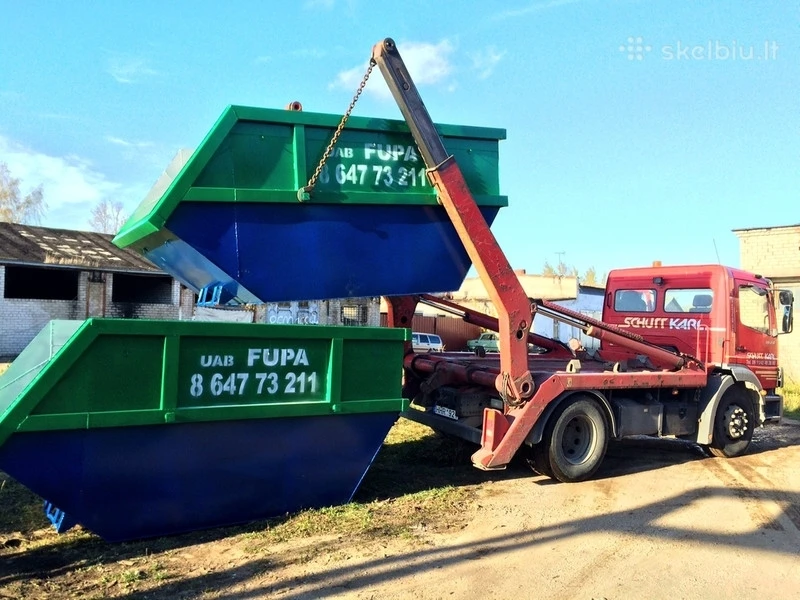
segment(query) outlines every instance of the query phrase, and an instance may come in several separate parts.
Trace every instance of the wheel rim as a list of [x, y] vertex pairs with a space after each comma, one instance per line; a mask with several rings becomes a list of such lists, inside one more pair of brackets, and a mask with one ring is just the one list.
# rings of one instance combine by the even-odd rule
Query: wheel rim
[[576, 416], [567, 423], [564, 430], [561, 441], [561, 445], [562, 453], [567, 462], [574, 465], [580, 464], [586, 461], [588, 457], [592, 455], [596, 444], [597, 436], [594, 424], [591, 420], [584, 416]]
[[736, 404], [732, 404], [726, 409], [724, 417], [724, 423], [726, 435], [733, 440], [739, 440], [746, 436], [749, 426], [749, 419], [747, 413], [744, 408]]

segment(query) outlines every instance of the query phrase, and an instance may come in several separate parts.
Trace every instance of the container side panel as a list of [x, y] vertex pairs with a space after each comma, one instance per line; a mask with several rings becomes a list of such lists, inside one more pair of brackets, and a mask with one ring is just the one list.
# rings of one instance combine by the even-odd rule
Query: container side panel
[[[465, 250], [445, 212], [441, 207], [323, 205], [277, 204], [183, 203], [177, 209], [167, 226], [190, 247], [264, 302], [407, 294], [458, 290], [471, 264]], [[495, 219], [498, 207], [484, 207], [481, 211], [489, 224]], [[173, 245], [172, 264], [183, 264], [181, 246]], [[157, 264], [169, 272], [171, 267], [163, 262]]]
[[[53, 387], [35, 409], [31, 411], [31, 415], [53, 415], [75, 413], [94, 413], [158, 409], [160, 404], [161, 371], [164, 340], [162, 336], [108, 334], [97, 337]], [[134, 328], [138, 324], [134, 321], [130, 323]]]
[[182, 424], [170, 426], [135, 427], [14, 434], [0, 450], [0, 468], [76, 520], [110, 542], [173, 534], [273, 517], [307, 508], [341, 504], [350, 500], [398, 413], [375, 414]]
[[[369, 192], [380, 203], [379, 196], [387, 194], [426, 194], [434, 204], [435, 193], [426, 176], [426, 167], [408, 131], [377, 131], [345, 129], [322, 170], [314, 193], [341, 192], [343, 201], [347, 200], [347, 192]], [[293, 126], [240, 120], [233, 127], [191, 187], [250, 189], [296, 192]], [[498, 145], [497, 140], [448, 138], [444, 144], [457, 160], [470, 189], [475, 196], [499, 196]], [[333, 134], [330, 128], [307, 126], [304, 130], [306, 172], [304, 179], [308, 179], [318, 164]]]
[[[330, 339], [295, 339], [289, 338], [261, 339], [257, 338], [245, 339], [190, 337], [183, 339], [178, 379], [178, 409], [218, 406], [258, 404], [282, 404], [328, 401], [327, 376], [331, 344]], [[384, 385], [384, 391], [399, 397], [399, 390]], [[369, 342], [370, 347], [377, 342]]]
[[294, 186], [294, 162], [292, 150], [292, 126], [238, 121], [193, 184], [194, 187], [265, 189], [278, 190], [284, 189], [291, 190]]
[[402, 381], [402, 358], [404, 350], [402, 345], [385, 342], [380, 343], [374, 342], [367, 343], [359, 340], [345, 340], [343, 350], [342, 403], [392, 397], [386, 393], [394, 393], [395, 388], [400, 388]]
[[38, 376], [42, 370], [74, 334], [85, 321], [72, 321], [54, 320], [49, 323], [36, 336], [0, 377], [0, 417], [6, 414], [21, 394]]

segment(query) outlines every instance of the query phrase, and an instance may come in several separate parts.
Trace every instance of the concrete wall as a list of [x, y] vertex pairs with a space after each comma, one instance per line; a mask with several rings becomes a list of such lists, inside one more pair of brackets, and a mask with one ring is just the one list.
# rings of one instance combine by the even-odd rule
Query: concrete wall
[[[576, 328], [542, 315], [535, 315], [533, 325], [533, 331], [538, 334], [565, 342], [573, 338], [578, 339], [586, 350], [599, 348], [599, 340], [585, 335], [580, 329]], [[554, 303], [587, 316], [598, 320], [602, 318], [602, 312], [604, 296], [604, 291], [594, 292], [579, 291], [576, 298], [569, 300], [558, 300]]]
[[[352, 307], [353, 311], [362, 310], [365, 312], [365, 321], [360, 325], [376, 327], [380, 325], [380, 298], [345, 298], [347, 299], [329, 300], [321, 302], [319, 318], [319, 323], [329, 325], [341, 325], [345, 324], [342, 319], [342, 307]], [[356, 307], [365, 307], [363, 310]]]
[[791, 334], [779, 336], [779, 360], [784, 368], [787, 384], [800, 386], [800, 321], [797, 317], [800, 307], [800, 225], [781, 227], [734, 230], [740, 241], [740, 263], [743, 269], [757, 273], [772, 279], [776, 287], [793, 291], [795, 299], [795, 330]]
[[351, 313], [364, 317], [365, 321], [359, 324], [363, 326], [381, 326], [380, 304], [376, 298], [349, 298], [344, 300], [275, 302], [238, 308], [214, 307], [196, 307], [192, 320], [203, 321], [223, 321], [277, 324], [324, 325], [352, 325], [352, 322], [344, 323], [342, 317], [342, 307], [351, 307]]
[[[551, 276], [528, 274], [523, 270], [514, 271], [527, 297], [549, 300], [563, 300], [576, 298], [578, 293], [578, 282], [576, 277], [568, 276]], [[451, 294], [452, 301], [458, 304], [466, 306], [493, 316], [497, 316], [497, 312], [482, 281], [476, 277], [465, 279], [460, 288]], [[418, 309], [425, 314], [445, 314], [421, 305]]]

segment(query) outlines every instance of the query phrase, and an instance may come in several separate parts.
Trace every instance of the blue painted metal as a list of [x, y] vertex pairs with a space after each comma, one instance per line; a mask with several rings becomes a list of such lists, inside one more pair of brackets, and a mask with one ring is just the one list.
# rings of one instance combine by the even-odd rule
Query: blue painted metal
[[236, 286], [235, 282], [230, 281], [226, 283], [215, 282], [202, 287], [198, 296], [197, 306], [217, 306], [226, 304], [236, 297]]
[[68, 530], [78, 523], [70, 517], [62, 510], [49, 501], [45, 500], [43, 507], [46, 518], [51, 522], [58, 533], [62, 533]]
[[[196, 280], [197, 263], [201, 256], [230, 279], [216, 282], [238, 284], [263, 301], [392, 295], [455, 290], [460, 286], [471, 264], [465, 250], [443, 208], [436, 206], [414, 206], [392, 205], [366, 208], [356, 205], [320, 205], [252, 204], [183, 202], [165, 224], [183, 243], [158, 246], [146, 254], [155, 264], [161, 264], [180, 280]], [[497, 215], [498, 207], [483, 207], [481, 212], [490, 225]], [[328, 259], [335, 252], [336, 260]]]
[[154, 426], [14, 433], [0, 449], [0, 468], [51, 503], [59, 512], [51, 511], [62, 527], [76, 520], [108, 541], [121, 541], [172, 534], [278, 516], [304, 508], [329, 506], [349, 502], [399, 413], [394, 412], [345, 415], [195, 423]]

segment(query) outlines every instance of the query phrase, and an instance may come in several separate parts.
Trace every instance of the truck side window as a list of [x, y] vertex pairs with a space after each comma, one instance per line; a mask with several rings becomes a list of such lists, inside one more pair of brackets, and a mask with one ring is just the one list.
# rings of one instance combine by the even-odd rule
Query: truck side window
[[655, 290], [616, 290], [614, 297], [614, 310], [620, 312], [653, 312], [655, 309]]
[[671, 289], [666, 291], [665, 296], [665, 304], [664, 308], [665, 312], [674, 313], [710, 313], [713, 303], [713, 290], [706, 288], [693, 288], [689, 289]]
[[740, 322], [745, 326], [763, 333], [768, 333], [770, 325], [769, 320], [768, 295], [765, 289], [752, 285], [743, 285], [739, 287], [739, 314]]

